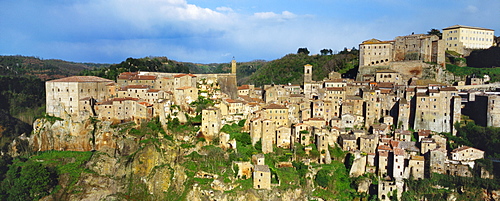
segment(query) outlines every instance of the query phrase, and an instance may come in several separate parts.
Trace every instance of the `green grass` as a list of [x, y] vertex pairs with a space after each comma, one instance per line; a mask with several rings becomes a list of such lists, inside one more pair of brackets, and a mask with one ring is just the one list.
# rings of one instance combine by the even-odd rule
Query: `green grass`
[[491, 81], [493, 82], [500, 81], [500, 68], [483, 68], [465, 67], [461, 67], [456, 65], [450, 64], [446, 64], [446, 70], [452, 73], [457, 76], [466, 76], [475, 74], [477, 76], [489, 75], [491, 77]]

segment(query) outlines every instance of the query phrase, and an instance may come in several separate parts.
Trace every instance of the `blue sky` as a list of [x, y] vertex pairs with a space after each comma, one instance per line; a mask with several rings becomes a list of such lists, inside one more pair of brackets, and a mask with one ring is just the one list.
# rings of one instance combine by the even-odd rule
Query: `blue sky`
[[357, 47], [360, 42], [373, 38], [384, 40], [390, 40], [397, 36], [415, 33], [425, 33], [432, 28], [440, 29], [457, 24], [489, 28], [500, 32], [500, 0], [437, 0], [432, 1], [424, 0], [413, 1], [399, 0], [284, 0], [280, 1], [270, 0], [90, 0], [46, 0], [0, 0], [0, 55], [18, 55], [35, 56], [45, 59], [60, 59], [79, 62], [118, 63], [129, 57], [139, 58], [149, 56], [166, 56], [173, 60], [198, 63], [229, 62], [233, 56], [239, 61], [249, 61], [257, 59], [272, 60], [297, 51], [301, 47], [307, 47], [313, 55], [324, 49], [341, 50], [345, 47]]

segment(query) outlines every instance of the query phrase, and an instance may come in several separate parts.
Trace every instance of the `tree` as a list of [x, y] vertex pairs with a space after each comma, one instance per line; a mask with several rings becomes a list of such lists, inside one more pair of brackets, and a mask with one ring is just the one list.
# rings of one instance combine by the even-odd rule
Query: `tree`
[[299, 54], [303, 53], [304, 54], [309, 55], [310, 51], [306, 48], [299, 48], [297, 52], [297, 54]]
[[27, 163], [24, 167], [15, 165], [11, 165], [8, 172], [7, 171], [6, 179], [2, 182], [2, 186], [5, 187], [10, 186], [10, 188], [5, 188], [4, 190], [8, 197], [8, 200], [37, 200], [49, 194], [51, 190], [55, 185], [57, 183], [55, 178], [57, 177], [56, 173], [52, 172], [46, 167], [41, 164], [37, 163]]
[[435, 29], [434, 28], [427, 32], [428, 34], [429, 35], [435, 35], [439, 37], [439, 39], [442, 39], [442, 33], [439, 31], [441, 30]]
[[321, 55], [327, 55], [331, 52], [327, 49], [324, 49], [320, 50]]
[[329, 171], [325, 169], [322, 169], [318, 171], [316, 175], [315, 180], [317, 184], [324, 188], [328, 187], [328, 183], [330, 182], [330, 178]]

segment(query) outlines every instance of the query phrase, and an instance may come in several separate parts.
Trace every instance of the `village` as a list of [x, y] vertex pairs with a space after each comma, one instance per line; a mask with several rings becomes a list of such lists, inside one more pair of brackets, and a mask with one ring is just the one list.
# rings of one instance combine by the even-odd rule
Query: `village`
[[[211, 100], [216, 104], [201, 111], [202, 117], [199, 133], [210, 143], [217, 138], [218, 146], [234, 150], [238, 144], [226, 134], [219, 131], [223, 126], [245, 120], [243, 128], [250, 136], [252, 144], [261, 143], [262, 153], [253, 156], [250, 162], [238, 162], [239, 174], [251, 173], [254, 189], [272, 189], [271, 172], [263, 154], [273, 153], [276, 148], [295, 149], [294, 145], [299, 142], [308, 154], [313, 148], [320, 152], [320, 156], [300, 161], [307, 165], [311, 163], [331, 163], [330, 147], [339, 147], [355, 156], [350, 172], [351, 178], [371, 172], [379, 177], [377, 191], [379, 200], [389, 200], [389, 195], [396, 190], [399, 198], [405, 190], [404, 179], [425, 179], [426, 172], [468, 177], [473, 177], [474, 161], [484, 158], [485, 152], [473, 147], [464, 146], [447, 150], [447, 138], [442, 133], [456, 134], [455, 124], [462, 122], [462, 115], [466, 115], [478, 125], [500, 127], [500, 93], [493, 91], [498, 85], [489, 82], [489, 76], [479, 77], [469, 76], [466, 80], [451, 84], [444, 81], [445, 51], [453, 51], [464, 54], [471, 49], [486, 49], [493, 45], [494, 30], [459, 25], [444, 28], [442, 39], [435, 35], [415, 34], [397, 37], [393, 40], [385, 41], [374, 39], [364, 41], [359, 45], [360, 55], [359, 71], [356, 79], [346, 78], [337, 72], [331, 72], [324, 80], [313, 80], [314, 66], [308, 64], [303, 67], [303, 85], [281, 84], [271, 84], [258, 87], [251, 85], [236, 86], [237, 61], [231, 61], [231, 74], [189, 74], [150, 72], [124, 72], [117, 77], [117, 81], [91, 76], [74, 76], [46, 82], [46, 113], [56, 117], [83, 120], [90, 117], [118, 124], [133, 121], [139, 122], [157, 117], [163, 122], [176, 118], [181, 122], [186, 122], [186, 116], [196, 116], [196, 110], [191, 103], [201, 100]], [[481, 169], [481, 178], [492, 178], [492, 173]], [[433, 71], [434, 80], [424, 75], [427, 71]]]

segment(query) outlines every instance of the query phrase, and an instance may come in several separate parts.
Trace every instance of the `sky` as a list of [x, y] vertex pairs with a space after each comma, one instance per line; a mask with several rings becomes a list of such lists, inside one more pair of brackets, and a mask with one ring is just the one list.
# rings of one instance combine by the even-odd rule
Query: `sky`
[[500, 33], [500, 1], [494, 0], [338, 0], [148, 0], [0, 0], [0, 55], [15, 55], [34, 56], [44, 59], [59, 59], [76, 62], [111, 63], [118, 63], [130, 57], [137, 58], [152, 56], [165, 56], [176, 61], [200, 63], [221, 63], [230, 62], [233, 57], [238, 61], [267, 60], [277, 59], [305, 47], [313, 54], [318, 54], [321, 49], [331, 49], [335, 51], [358, 46], [362, 41], [374, 38], [382, 40], [391, 40], [398, 36], [425, 33], [433, 28], [440, 29], [458, 24], [493, 29]]

